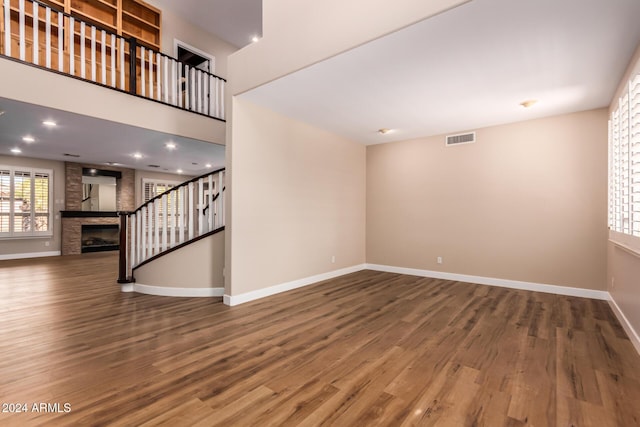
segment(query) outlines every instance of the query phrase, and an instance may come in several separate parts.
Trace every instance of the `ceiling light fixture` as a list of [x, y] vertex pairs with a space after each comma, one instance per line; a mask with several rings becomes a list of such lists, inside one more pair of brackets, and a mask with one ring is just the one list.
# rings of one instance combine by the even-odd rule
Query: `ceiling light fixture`
[[144, 156], [141, 153], [137, 152], [133, 154], [132, 153], [132, 157], [137, 158], [135, 159], [140, 159]]
[[384, 128], [382, 128], [378, 130], [378, 134], [379, 133], [383, 135], [387, 134], [392, 132], [392, 129]]
[[57, 123], [53, 121], [49, 120], [46, 120], [42, 122], [42, 124], [49, 127], [53, 127], [57, 126]]
[[212, 165], [208, 163], [206, 164], [205, 165], [206, 168], [211, 168], [212, 166]]
[[15, 154], [20, 154], [22, 151], [18, 148], [12, 148], [10, 151]]
[[183, 170], [181, 169], [177, 169], [177, 173], [180, 174], [184, 173], [183, 172]]
[[33, 137], [29, 136], [25, 136], [21, 139], [25, 142], [30, 143], [35, 142], [35, 139]]
[[253, 36], [251, 39], [252, 42], [255, 43], [259, 41], [261, 39], [257, 36]]
[[529, 108], [536, 104], [538, 101], [534, 99], [530, 99], [532, 100], [527, 100], [520, 103], [520, 107], [521, 106], [525, 108]]
[[174, 142], [169, 142], [165, 144], [165, 147], [170, 150], [172, 150], [176, 149], [177, 146], [176, 145]]

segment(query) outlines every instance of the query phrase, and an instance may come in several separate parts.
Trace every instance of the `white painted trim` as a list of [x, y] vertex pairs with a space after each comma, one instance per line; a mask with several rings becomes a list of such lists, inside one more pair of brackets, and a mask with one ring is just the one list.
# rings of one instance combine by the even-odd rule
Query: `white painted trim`
[[200, 288], [189, 288], [167, 287], [147, 285], [136, 283], [129, 283], [127, 284], [122, 284], [121, 287], [122, 292], [135, 292], [150, 295], [176, 297], [220, 297], [224, 295], [224, 287]]
[[373, 264], [367, 264], [366, 268], [371, 270], [395, 273], [465, 282], [524, 290], [587, 298], [606, 300], [610, 299], [609, 293], [605, 291], [594, 290], [537, 283], [493, 278], [444, 272], [407, 268]]
[[224, 295], [223, 300], [225, 305], [234, 306], [284, 292], [313, 284], [322, 281], [334, 278], [359, 271], [366, 269], [366, 263], [328, 272], [296, 280], [249, 292], [236, 295]]
[[58, 251], [51, 251], [49, 252], [40, 252], [26, 253], [14, 254], [0, 255], [0, 260], [10, 260], [21, 259], [34, 258], [45, 257], [60, 256], [62, 252]]
[[617, 304], [615, 300], [611, 297], [608, 302], [614, 313], [620, 322], [627, 334], [636, 351], [640, 354], [640, 337], [624, 314], [620, 307]]
[[174, 39], [174, 56], [177, 60], [178, 56], [178, 47], [182, 47], [182, 48], [191, 52], [199, 55], [204, 58], [208, 59], [210, 67], [209, 73], [215, 74], [216, 66], [216, 60], [215, 56], [210, 53], [204, 51], [186, 43], [178, 39]]

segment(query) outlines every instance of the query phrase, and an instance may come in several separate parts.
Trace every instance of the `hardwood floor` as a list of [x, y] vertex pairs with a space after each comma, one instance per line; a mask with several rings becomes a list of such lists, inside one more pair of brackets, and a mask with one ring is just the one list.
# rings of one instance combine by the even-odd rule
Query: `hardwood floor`
[[[364, 271], [236, 307], [227, 307], [214, 299], [183, 299], [120, 293], [116, 284], [117, 260], [113, 254], [90, 254], [81, 256], [0, 262], [0, 400], [7, 410], [17, 408], [8, 404], [27, 404], [28, 413], [0, 413], [0, 425], [132, 425], [265, 426], [273, 425], [392, 426], [640, 426], [640, 359], [606, 302], [392, 274]], [[33, 404], [50, 403], [49, 412], [34, 412]]]

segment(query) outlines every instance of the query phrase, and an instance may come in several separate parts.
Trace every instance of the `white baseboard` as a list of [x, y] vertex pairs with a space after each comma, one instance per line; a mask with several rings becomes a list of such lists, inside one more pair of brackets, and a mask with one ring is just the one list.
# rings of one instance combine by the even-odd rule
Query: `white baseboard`
[[610, 298], [608, 302], [614, 313], [620, 322], [627, 334], [630, 340], [638, 353], [640, 354], [640, 337], [624, 314], [620, 307], [619, 307], [614, 299]]
[[0, 260], [8, 260], [23, 259], [32, 258], [45, 257], [60, 256], [62, 252], [58, 251], [50, 251], [48, 252], [36, 252], [30, 253], [12, 254], [0, 255]]
[[603, 291], [536, 283], [485, 277], [426, 270], [407, 268], [373, 264], [367, 264], [366, 268], [371, 270], [426, 277], [458, 281], [516, 289], [572, 296], [603, 300], [610, 300], [609, 292]]
[[224, 287], [208, 288], [187, 288], [167, 287], [146, 285], [138, 283], [127, 283], [121, 285], [122, 292], [136, 292], [144, 294], [160, 296], [181, 297], [220, 297], [224, 295]]
[[223, 301], [225, 305], [233, 306], [263, 298], [269, 296], [306, 286], [322, 281], [338, 277], [344, 275], [363, 270], [367, 267], [364, 264], [354, 266], [345, 268], [300, 279], [245, 293], [236, 295], [224, 295]]

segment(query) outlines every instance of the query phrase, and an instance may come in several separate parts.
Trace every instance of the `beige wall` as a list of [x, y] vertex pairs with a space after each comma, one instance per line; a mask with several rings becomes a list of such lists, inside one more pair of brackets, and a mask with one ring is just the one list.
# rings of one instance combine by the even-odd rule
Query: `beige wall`
[[53, 235], [48, 237], [10, 239], [0, 239], [0, 256], [7, 255], [36, 253], [47, 252], [56, 252], [61, 251], [61, 229], [60, 210], [64, 210], [65, 202], [65, 171], [63, 162], [45, 160], [11, 156], [4, 156], [0, 155], [0, 165], [20, 166], [53, 170], [53, 206], [54, 212]]
[[14, 61], [4, 60], [0, 62], [0, 93], [2, 97], [102, 119], [219, 144], [225, 144], [225, 123], [203, 116], [113, 90], [55, 73], [43, 70]]
[[[363, 263], [365, 259], [364, 237], [365, 229], [365, 147], [330, 133], [293, 120], [236, 97], [234, 101], [231, 147], [227, 149], [231, 163], [231, 179], [226, 188], [231, 188], [232, 198], [225, 199], [231, 204], [227, 218], [228, 254], [226, 295], [233, 296]], [[330, 260], [335, 255], [335, 264]]]
[[229, 74], [234, 77], [231, 81], [231, 94], [239, 94], [273, 80], [338, 54], [464, 3], [469, 0], [398, 0], [391, 2], [384, 0], [351, 0], [347, 2], [343, 0], [272, 0], [263, 2], [263, 37], [259, 42], [249, 45], [229, 57]]
[[[445, 148], [444, 135], [367, 147], [367, 262], [370, 263], [599, 290], [605, 290], [607, 170], [607, 111], [602, 109], [476, 130], [477, 143]], [[443, 265], [435, 263], [438, 256], [443, 257]]]
[[[236, 47], [220, 39], [214, 35], [215, 28], [208, 32], [186, 21], [174, 13], [165, 9], [162, 12], [162, 24], [161, 45], [163, 53], [176, 58], [176, 53], [174, 50], [174, 39], [177, 39], [194, 47], [215, 57], [215, 74], [223, 78], [227, 78], [227, 57], [238, 49]], [[146, 2], [161, 9], [163, 8], [154, 0], [146, 0]]]
[[[609, 243], [607, 276], [608, 291], [629, 322], [631, 327], [635, 330], [636, 338], [640, 333], [640, 238], [628, 236], [622, 242], [619, 236], [612, 232], [610, 237], [634, 249], [635, 253], [627, 251]], [[640, 45], [639, 45], [613, 99], [610, 111], [614, 110], [617, 106], [619, 97], [630, 77], [640, 72]]]
[[183, 288], [222, 288], [224, 284], [223, 270], [224, 266], [224, 250], [225, 232], [222, 231], [180, 248], [134, 270], [135, 283], [151, 286]]

